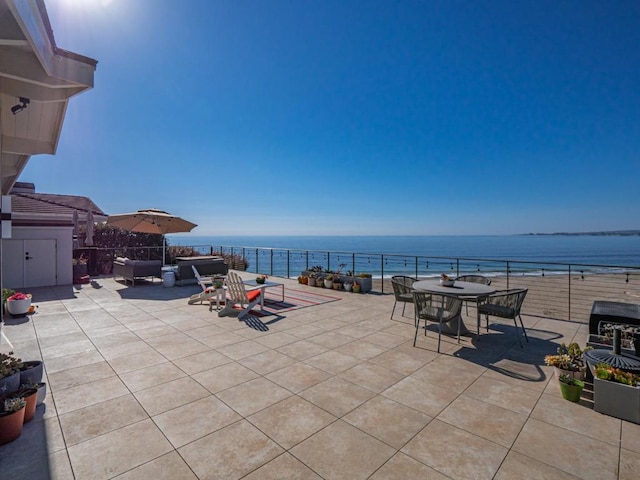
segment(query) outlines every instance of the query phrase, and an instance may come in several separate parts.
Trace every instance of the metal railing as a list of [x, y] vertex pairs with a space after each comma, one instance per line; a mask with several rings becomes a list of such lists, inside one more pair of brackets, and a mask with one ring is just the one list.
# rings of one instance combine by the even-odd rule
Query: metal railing
[[[222, 254], [240, 257], [248, 263], [247, 271], [288, 278], [294, 278], [311, 267], [318, 265], [324, 269], [354, 274], [369, 273], [373, 276], [373, 290], [382, 293], [392, 292], [390, 278], [394, 275], [406, 275], [421, 279], [435, 277], [445, 273], [455, 276], [466, 274], [478, 274], [491, 277], [495, 289], [525, 288], [529, 289], [522, 312], [535, 316], [584, 322], [588, 319], [593, 300], [606, 300], [640, 304], [640, 266], [630, 266], [588, 264], [452, 257], [422, 256], [392, 254], [288, 249], [263, 247], [198, 245], [187, 247], [202, 255]], [[159, 254], [153, 247], [145, 247], [140, 252], [136, 252], [137, 258], [152, 258]], [[119, 255], [124, 249], [110, 249], [110, 254]], [[128, 253], [136, 248], [127, 248]]]

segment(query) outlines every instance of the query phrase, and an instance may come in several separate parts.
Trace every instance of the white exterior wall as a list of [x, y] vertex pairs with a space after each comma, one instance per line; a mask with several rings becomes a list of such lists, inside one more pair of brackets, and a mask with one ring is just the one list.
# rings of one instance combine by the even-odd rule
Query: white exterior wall
[[[57, 246], [56, 257], [57, 285], [70, 285], [73, 281], [72, 265], [73, 247], [72, 243], [73, 227], [26, 227], [12, 226], [12, 239], [55, 239]], [[3, 285], [11, 285], [11, 272], [4, 271]]]

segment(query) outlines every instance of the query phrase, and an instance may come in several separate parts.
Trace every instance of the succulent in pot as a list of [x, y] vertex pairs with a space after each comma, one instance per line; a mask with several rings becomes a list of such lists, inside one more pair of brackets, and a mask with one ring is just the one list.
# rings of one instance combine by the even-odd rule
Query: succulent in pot
[[557, 375], [566, 374], [578, 379], [583, 380], [586, 372], [586, 365], [583, 356], [584, 351], [590, 350], [592, 347], [586, 347], [583, 349], [576, 343], [574, 342], [567, 345], [563, 343], [557, 349], [557, 355], [546, 355], [544, 360], [546, 365], [555, 367]]
[[9, 352], [8, 354], [0, 353], [0, 396], [14, 392], [19, 389], [20, 381], [20, 370], [23, 365], [21, 359], [13, 356], [13, 352]]
[[5, 396], [0, 403], [0, 445], [6, 444], [18, 438], [22, 432], [24, 421], [26, 402], [25, 398], [15, 395]]

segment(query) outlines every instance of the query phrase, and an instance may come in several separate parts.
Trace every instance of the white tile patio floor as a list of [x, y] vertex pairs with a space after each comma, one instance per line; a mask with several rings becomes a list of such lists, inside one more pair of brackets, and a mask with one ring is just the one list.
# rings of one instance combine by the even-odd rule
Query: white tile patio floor
[[[49, 393], [35, 420], [25, 426], [21, 438], [0, 448], [0, 478], [5, 479], [285, 479], [546, 479], [567, 478], [632, 480], [640, 476], [640, 426], [595, 413], [587, 398], [575, 405], [562, 399], [551, 371], [541, 360], [562, 341], [586, 341], [586, 325], [547, 319], [525, 317], [531, 342], [519, 348], [512, 325], [493, 323], [489, 334], [465, 337], [460, 345], [447, 336], [443, 341], [445, 354], [436, 353], [436, 333], [419, 337], [418, 348], [411, 347], [414, 333], [411, 305], [405, 318], [390, 319], [393, 295], [336, 293], [342, 300], [284, 313], [281, 318], [263, 317], [269, 331], [256, 330], [232, 317], [220, 318], [203, 305], [187, 305], [186, 299], [198, 287], [164, 288], [159, 284], [128, 287], [110, 278], [98, 278], [92, 286], [33, 289], [38, 312], [28, 323], [5, 325], [3, 330], [22, 359], [44, 359]], [[284, 280], [288, 288], [307, 289], [293, 281]]]

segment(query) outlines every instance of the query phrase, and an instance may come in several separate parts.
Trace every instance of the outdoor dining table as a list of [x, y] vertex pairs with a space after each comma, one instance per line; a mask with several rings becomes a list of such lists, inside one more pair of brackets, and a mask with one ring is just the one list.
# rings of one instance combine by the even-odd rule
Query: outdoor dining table
[[[497, 290], [494, 287], [478, 283], [460, 281], [456, 281], [453, 286], [445, 286], [441, 284], [439, 279], [431, 279], [427, 280], [420, 280], [413, 283], [413, 289], [436, 294], [440, 294], [458, 297], [462, 299], [477, 302], [479, 298], [492, 294]], [[469, 331], [463, 323], [461, 316], [443, 325], [443, 333], [453, 334], [457, 334], [458, 328], [458, 321], [461, 322], [460, 329], [460, 334], [465, 334]]]

